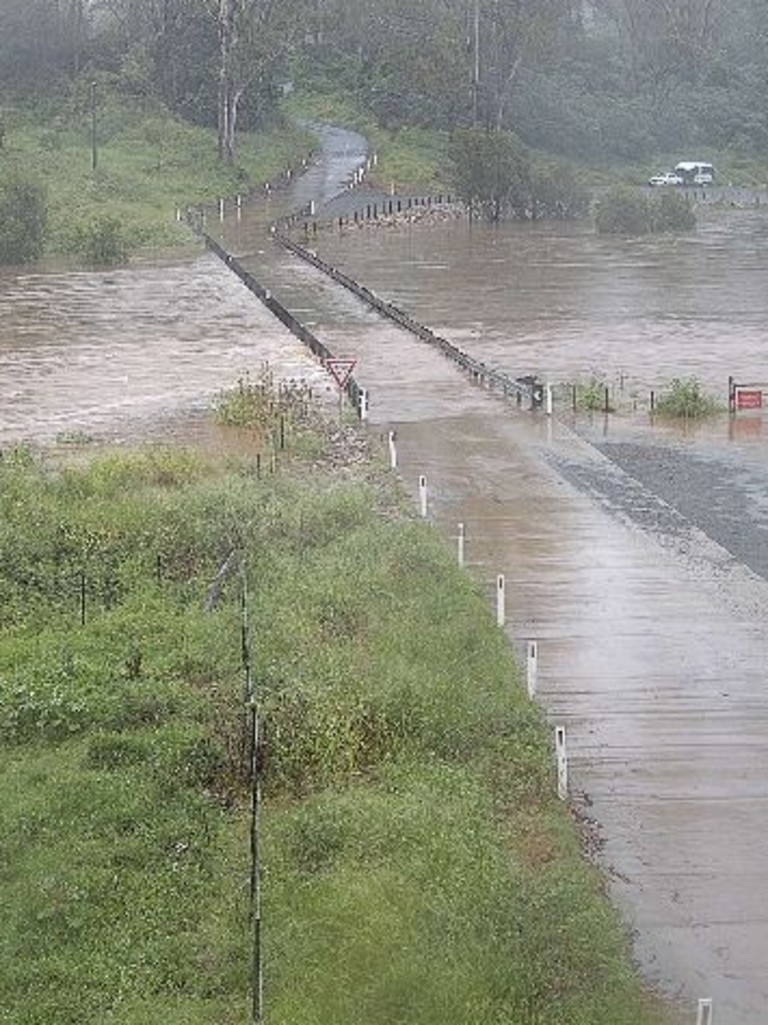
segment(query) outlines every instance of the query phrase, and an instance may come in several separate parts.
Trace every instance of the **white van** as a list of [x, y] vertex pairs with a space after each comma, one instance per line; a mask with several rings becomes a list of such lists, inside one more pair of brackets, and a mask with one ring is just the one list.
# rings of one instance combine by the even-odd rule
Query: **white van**
[[686, 185], [706, 186], [714, 183], [715, 177], [714, 166], [710, 163], [698, 161], [684, 161], [677, 164], [674, 170]]

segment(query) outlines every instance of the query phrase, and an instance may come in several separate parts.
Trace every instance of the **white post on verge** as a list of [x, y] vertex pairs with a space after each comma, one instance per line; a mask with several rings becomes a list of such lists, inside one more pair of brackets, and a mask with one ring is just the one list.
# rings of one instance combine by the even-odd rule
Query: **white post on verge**
[[225, 202], [223, 198], [219, 200], [219, 220], [223, 222], [224, 220], [225, 206]]
[[545, 389], [545, 407], [546, 415], [551, 416], [553, 415], [553, 390], [552, 385], [548, 383]]
[[529, 698], [533, 698], [536, 694], [537, 686], [537, 670], [538, 648], [536, 640], [529, 640], [527, 643], [527, 686]]
[[367, 389], [363, 389], [361, 388], [359, 392], [359, 416], [361, 421], [365, 421], [368, 419], [369, 407], [368, 393]]
[[466, 536], [464, 523], [458, 523], [458, 564], [460, 567], [464, 567], [465, 555], [465, 544]]
[[568, 769], [566, 745], [566, 734], [565, 727], [560, 726], [555, 729], [555, 739], [557, 763], [557, 790], [558, 798], [563, 801], [567, 800], [568, 794]]
[[697, 1021], [697, 1025], [714, 1025], [714, 1017], [713, 1002], [712, 998], [700, 998], [698, 1002]]
[[497, 625], [501, 627], [505, 626], [505, 578], [503, 574], [498, 574], [497, 579]]
[[397, 468], [397, 462], [396, 435], [394, 430], [390, 430], [388, 436], [388, 440], [390, 456], [390, 465], [392, 469]]
[[237, 220], [240, 221], [242, 217], [242, 197], [239, 193], [236, 198], [236, 212]]
[[423, 474], [419, 478], [419, 485], [420, 507], [422, 518], [427, 518], [428, 512], [427, 478]]
[[310, 216], [314, 216], [316, 211], [316, 203], [314, 199], [313, 199], [311, 200], [310, 201], [310, 206], [309, 210]]

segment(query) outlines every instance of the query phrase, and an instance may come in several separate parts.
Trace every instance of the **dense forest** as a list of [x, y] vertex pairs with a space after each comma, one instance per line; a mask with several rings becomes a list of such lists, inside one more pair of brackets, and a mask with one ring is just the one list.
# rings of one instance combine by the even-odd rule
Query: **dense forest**
[[274, 124], [281, 94], [295, 87], [342, 90], [386, 127], [420, 125], [443, 129], [476, 125], [511, 130], [527, 145], [581, 160], [644, 160], [656, 152], [730, 150], [747, 156], [768, 151], [768, 6], [761, 0], [379, 0], [0, 0], [0, 88], [6, 98], [61, 96], [64, 89], [96, 78], [126, 93], [157, 100], [188, 121], [218, 128], [220, 156], [234, 161], [236, 131]]

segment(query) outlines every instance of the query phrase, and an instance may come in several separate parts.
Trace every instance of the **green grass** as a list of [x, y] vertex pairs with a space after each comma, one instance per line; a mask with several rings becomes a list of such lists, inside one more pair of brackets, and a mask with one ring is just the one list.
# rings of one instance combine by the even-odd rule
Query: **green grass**
[[176, 209], [246, 192], [251, 184], [258, 185], [277, 176], [289, 166], [295, 167], [313, 146], [311, 134], [290, 125], [271, 132], [239, 135], [237, 166], [228, 169], [218, 161], [215, 132], [177, 121], [156, 105], [100, 91], [97, 120], [97, 166], [93, 170], [90, 122], [86, 115], [64, 102], [60, 113], [49, 111], [33, 118], [31, 113], [11, 118], [0, 154], [0, 173], [13, 170], [43, 183], [48, 193], [50, 227], [48, 251], [67, 252], [75, 249], [86, 226], [99, 217], [111, 216], [121, 223], [130, 249], [175, 247], [189, 243], [188, 231], [176, 222]]
[[[44, 459], [24, 449], [0, 462], [0, 576], [4, 614], [0, 644], [0, 1021], [9, 1025], [145, 1025], [149, 1021], [226, 1025], [249, 1021], [248, 796], [242, 771], [243, 721], [239, 575], [225, 579], [215, 609], [208, 609], [212, 583], [233, 545], [240, 549], [247, 572], [253, 672], [265, 733], [263, 852], [266, 1019], [281, 1025], [487, 1025], [658, 1025], [672, 1019], [645, 991], [630, 966], [626, 933], [604, 895], [601, 875], [583, 858], [577, 828], [555, 796], [550, 731], [521, 686], [519, 669], [479, 590], [430, 527], [412, 517], [381, 459], [334, 470], [324, 428], [310, 428], [303, 412], [294, 416], [274, 473], [257, 473], [257, 446], [271, 444], [259, 418], [250, 449], [228, 457], [154, 448], [73, 459], [65, 447]], [[82, 571], [89, 582], [84, 626], [77, 582]]]

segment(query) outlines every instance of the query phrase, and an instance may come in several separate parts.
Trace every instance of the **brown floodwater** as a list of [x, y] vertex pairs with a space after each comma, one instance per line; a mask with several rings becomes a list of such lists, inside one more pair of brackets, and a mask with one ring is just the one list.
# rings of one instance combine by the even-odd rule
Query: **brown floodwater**
[[[768, 854], [762, 817], [768, 798], [768, 699], [765, 689], [767, 584], [700, 531], [680, 537], [638, 524], [578, 482], [599, 478], [605, 494], [623, 488], [622, 473], [564, 421], [518, 411], [468, 380], [439, 354], [385, 321], [268, 239], [266, 224], [293, 204], [333, 193], [362, 156], [360, 137], [334, 135], [331, 164], [320, 164], [289, 193], [212, 224], [264, 285], [338, 354], [357, 358], [356, 377], [370, 391], [372, 432], [396, 430], [400, 471], [416, 498], [418, 475], [428, 478], [429, 518], [451, 543], [464, 523], [468, 564], [494, 606], [498, 573], [506, 577], [508, 638], [522, 654], [527, 639], [539, 641], [538, 696], [552, 724], [566, 726], [573, 797], [598, 824], [611, 890], [634, 934], [637, 955], [649, 980], [681, 1000], [693, 1021], [699, 997], [713, 997], [717, 1021], [739, 1025], [762, 1024], [768, 1004]], [[768, 220], [757, 211], [711, 211], [690, 239], [599, 240], [586, 225], [485, 226], [454, 219], [429, 227], [318, 233], [318, 252], [478, 358], [514, 373], [536, 373], [554, 382], [596, 375], [642, 392], [692, 374], [724, 397], [728, 374], [756, 382], [766, 375], [762, 334], [768, 319]], [[0, 275], [0, 447], [24, 439], [47, 441], [76, 430], [107, 437], [165, 433], [165, 417], [208, 406], [215, 392], [267, 361], [280, 376], [303, 378], [330, 395], [328, 376], [215, 258], [201, 254], [179, 265], [135, 266], [113, 272], [6, 271]], [[681, 436], [638, 415], [579, 425], [592, 435], [636, 438], [766, 462], [760, 416], [736, 433], [725, 418]]]

